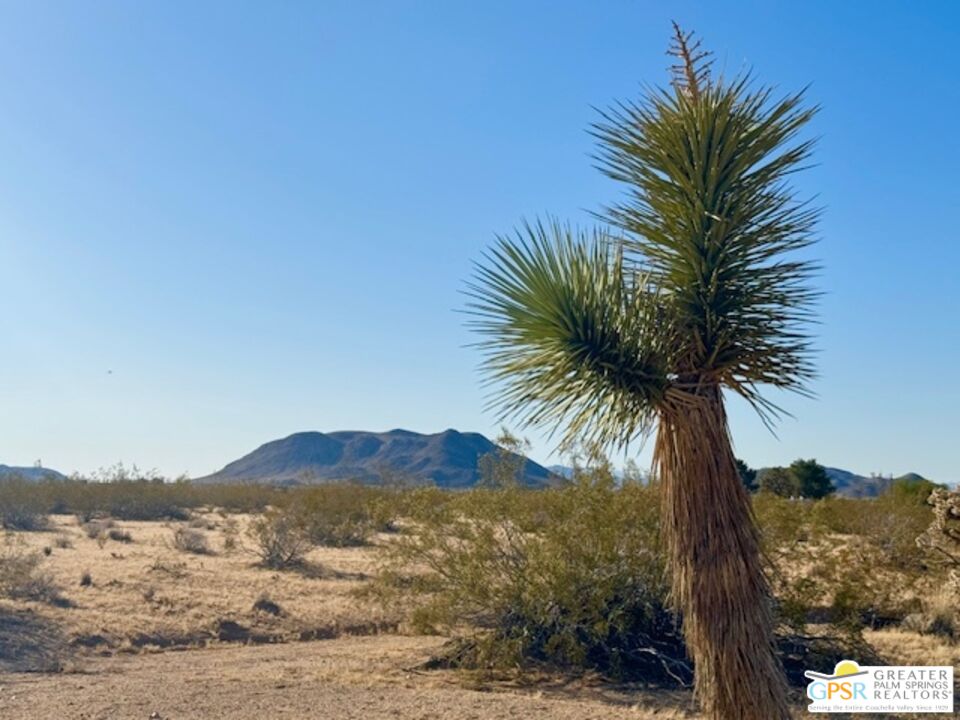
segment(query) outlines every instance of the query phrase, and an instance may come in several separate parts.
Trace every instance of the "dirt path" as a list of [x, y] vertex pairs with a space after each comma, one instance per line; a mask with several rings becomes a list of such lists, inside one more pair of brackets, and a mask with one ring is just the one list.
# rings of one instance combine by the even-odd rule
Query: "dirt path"
[[[535, 691], [506, 691], [484, 692], [466, 689], [442, 673], [417, 674], [403, 669], [423, 659], [440, 642], [434, 638], [381, 636], [292, 644], [238, 647], [93, 658], [84, 663], [82, 672], [55, 674], [0, 674], [0, 716], [6, 720], [147, 720], [152, 717], [167, 720], [267, 720], [275, 718], [320, 718], [369, 720], [381, 718], [464, 720], [497, 720], [511, 718], [555, 718], [559, 720], [651, 719], [692, 718], [688, 713], [670, 709], [687, 705], [689, 696], [604, 695], [602, 689], [557, 688]], [[573, 692], [590, 699], [572, 699]]]

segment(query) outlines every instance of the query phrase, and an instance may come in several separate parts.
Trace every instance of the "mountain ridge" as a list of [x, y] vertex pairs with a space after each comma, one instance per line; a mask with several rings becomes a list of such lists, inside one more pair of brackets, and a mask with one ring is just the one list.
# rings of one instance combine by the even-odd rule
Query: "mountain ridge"
[[[273, 484], [312, 484], [341, 481], [356, 481], [375, 484], [395, 479], [429, 482], [446, 488], [465, 488], [474, 486], [480, 478], [479, 461], [484, 455], [497, 451], [497, 446], [481, 434], [448, 429], [436, 434], [422, 434], [401, 428], [380, 433], [363, 431], [338, 431], [326, 433], [315, 431], [299, 432], [264, 444], [212, 474], [194, 479], [196, 483], [230, 482], [257, 482]], [[531, 487], [546, 487], [557, 480], [549, 470], [528, 458], [524, 458], [523, 483]]]

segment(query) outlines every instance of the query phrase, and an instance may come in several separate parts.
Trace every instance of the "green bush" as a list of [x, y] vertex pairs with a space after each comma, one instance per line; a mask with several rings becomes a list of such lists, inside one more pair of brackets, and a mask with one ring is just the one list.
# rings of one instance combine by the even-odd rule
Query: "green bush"
[[0, 480], [0, 527], [7, 530], [20, 530], [27, 531], [44, 530], [48, 525], [47, 514], [47, 504], [42, 494], [37, 492], [37, 483], [29, 481], [19, 477], [11, 477]]
[[84, 523], [97, 518], [108, 516], [123, 520], [188, 520], [190, 510], [203, 507], [218, 508], [234, 512], [258, 512], [300, 491], [247, 483], [196, 485], [184, 480], [167, 482], [151, 474], [129, 471], [121, 465], [109, 470], [99, 471], [92, 479], [77, 477], [66, 480], [47, 480], [28, 482], [14, 478], [0, 481], [0, 521], [24, 524], [22, 518], [42, 520], [42, 515], [74, 513]]
[[772, 467], [764, 470], [758, 474], [758, 485], [760, 490], [765, 493], [787, 498], [795, 496], [799, 494], [799, 488], [795, 478], [787, 468], [779, 467]]
[[665, 607], [667, 589], [658, 544], [658, 498], [655, 488], [633, 484], [617, 489], [608, 471], [600, 471], [557, 490], [531, 491], [513, 487], [477, 490], [440, 497], [435, 489], [414, 490], [405, 497], [403, 507], [407, 522], [404, 534], [389, 546], [389, 559], [379, 580], [379, 588], [389, 598], [413, 603], [412, 622], [422, 630], [472, 628], [468, 652], [458, 645], [456, 664], [480, 668], [525, 666], [535, 662], [570, 669], [592, 668], [613, 677], [641, 677], [653, 681], [674, 682], [690, 678], [678, 629]]
[[861, 499], [830, 497], [815, 501], [786, 499], [770, 493], [761, 493], [754, 498], [754, 509], [762, 532], [769, 573], [776, 597], [782, 622], [794, 632], [803, 633], [808, 623], [830, 623], [835, 631], [854, 639], [865, 626], [875, 627], [897, 622], [917, 610], [922, 596], [929, 591], [929, 579], [915, 541], [919, 529], [927, 526], [930, 515], [929, 508], [897, 502], [893, 498]]
[[301, 516], [300, 521], [306, 529], [311, 541], [316, 545], [338, 547], [360, 546], [368, 544], [374, 533], [393, 529], [393, 511], [387, 498], [394, 498], [398, 492], [354, 484], [335, 484], [305, 488], [291, 494], [284, 505]]

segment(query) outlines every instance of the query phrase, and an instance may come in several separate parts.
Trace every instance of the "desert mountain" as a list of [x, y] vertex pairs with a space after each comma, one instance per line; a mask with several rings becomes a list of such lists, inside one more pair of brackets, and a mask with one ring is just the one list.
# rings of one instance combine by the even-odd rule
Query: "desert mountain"
[[0, 464], [0, 479], [15, 477], [36, 481], [46, 479], [63, 480], [67, 478], [60, 472], [47, 468], [35, 466], [11, 466]]
[[[257, 482], [279, 484], [306, 484], [336, 481], [357, 481], [374, 484], [395, 480], [430, 483], [449, 488], [461, 488], [473, 486], [479, 479], [478, 462], [481, 457], [497, 450], [496, 445], [481, 434], [460, 432], [451, 429], [437, 434], [422, 434], [400, 429], [382, 433], [355, 431], [298, 433], [265, 444], [209, 476], [198, 478], [194, 482]], [[555, 478], [547, 469], [526, 458], [523, 482], [533, 488], [550, 485]]]

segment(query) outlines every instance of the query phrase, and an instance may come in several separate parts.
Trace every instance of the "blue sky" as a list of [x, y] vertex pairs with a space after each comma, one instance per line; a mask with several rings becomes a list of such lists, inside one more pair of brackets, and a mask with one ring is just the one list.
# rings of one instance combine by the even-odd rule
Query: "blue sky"
[[[641, 82], [664, 83], [671, 17], [698, 31], [728, 74], [752, 67], [758, 79], [790, 91], [811, 84], [808, 97], [824, 106], [809, 132], [821, 138], [815, 167], [797, 180], [801, 194], [817, 196], [826, 209], [817, 253], [823, 262], [818, 400], [772, 396], [793, 412], [773, 437], [740, 403], [731, 403], [731, 422], [738, 453], [754, 466], [785, 463], [801, 455], [864, 473], [918, 471], [936, 479], [960, 481], [957, 362], [960, 352], [958, 139], [960, 12], [953, 3], [711, 2], [450, 2], [102, 2], [2, 2], [0, 12], [0, 326], [6, 346], [0, 356], [0, 462], [87, 471], [122, 460], [171, 474], [205, 474], [269, 440], [300, 430], [405, 428], [432, 433], [449, 427], [495, 434], [497, 419], [484, 411], [475, 352], [458, 310], [471, 265], [494, 235], [540, 213], [578, 221], [620, 191], [591, 167], [588, 127], [598, 107], [639, 95]], [[538, 460], [554, 460], [541, 435], [529, 433]]]

